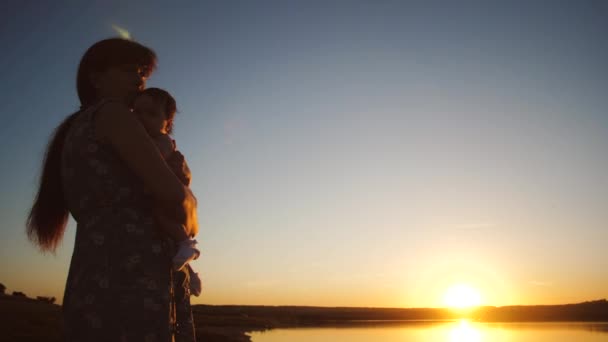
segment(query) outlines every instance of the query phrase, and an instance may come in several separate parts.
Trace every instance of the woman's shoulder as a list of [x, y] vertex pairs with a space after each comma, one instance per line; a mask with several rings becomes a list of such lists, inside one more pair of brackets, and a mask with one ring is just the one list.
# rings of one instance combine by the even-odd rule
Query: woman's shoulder
[[128, 127], [134, 121], [134, 115], [124, 102], [114, 99], [103, 99], [86, 109], [88, 120], [94, 128], [96, 138], [103, 141], [106, 140], [108, 134], [110, 134], [115, 131], [117, 127]]
[[89, 114], [93, 120], [98, 120], [99, 117], [103, 117], [112, 116], [118, 114], [122, 114], [125, 112], [130, 112], [128, 106], [123, 102], [117, 99], [108, 98], [104, 98], [82, 110]]
[[91, 122], [95, 121], [98, 116], [102, 113], [109, 112], [114, 112], [115, 110], [123, 107], [128, 110], [128, 108], [117, 100], [106, 98], [97, 101], [87, 106], [83, 106], [76, 114], [80, 118], [79, 121], [84, 122]]
[[126, 106], [123, 102], [118, 99], [110, 98], [103, 98], [87, 105], [81, 106], [80, 111], [80, 112], [85, 113], [93, 113], [97, 112], [101, 109], [108, 106], [109, 105], [113, 105], [117, 106], [121, 105], [125, 107], [126, 109]]

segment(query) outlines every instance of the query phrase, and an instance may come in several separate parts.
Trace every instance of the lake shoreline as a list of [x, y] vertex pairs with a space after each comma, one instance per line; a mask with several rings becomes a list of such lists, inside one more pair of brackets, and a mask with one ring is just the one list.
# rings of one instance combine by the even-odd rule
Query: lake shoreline
[[608, 322], [608, 302], [603, 299], [575, 304], [528, 306], [482, 307], [466, 310], [457, 310], [438, 308], [377, 308], [331, 307], [283, 306], [198, 305], [193, 306], [193, 315], [200, 335], [218, 331], [209, 328], [223, 328], [222, 334], [233, 336], [233, 341], [251, 341], [249, 333], [278, 329], [367, 326], [413, 324], [430, 324], [456, 322], [465, 319], [472, 322], [489, 323], [531, 323], [554, 322], [558, 323], [577, 322]]
[[[466, 319], [472, 322], [487, 323], [581, 323], [608, 322], [608, 301], [601, 300], [575, 304], [544, 306], [481, 307], [466, 311], [456, 311], [447, 309], [427, 308], [398, 309], [394, 308], [321, 307], [283, 306], [194, 305], [192, 309], [194, 318], [197, 339], [206, 342], [250, 342], [252, 333], [281, 329], [306, 328], [384, 326], [409, 324], [416, 325], [447, 323]], [[5, 295], [0, 297], [0, 328], [9, 340], [28, 342], [40, 341], [57, 342], [62, 341], [61, 306], [40, 300]]]

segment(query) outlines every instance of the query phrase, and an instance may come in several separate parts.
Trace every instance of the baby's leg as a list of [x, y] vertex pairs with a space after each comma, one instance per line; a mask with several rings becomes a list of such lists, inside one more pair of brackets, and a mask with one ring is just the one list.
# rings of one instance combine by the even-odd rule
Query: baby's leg
[[202, 283], [200, 278], [197, 272], [195, 272], [189, 264], [185, 267], [187, 267], [189, 273], [190, 285], [190, 290], [191, 294], [195, 296], [199, 296], [201, 294], [202, 290]]
[[196, 247], [197, 242], [188, 236], [182, 224], [175, 222], [163, 222], [160, 226], [165, 233], [177, 243], [178, 250], [172, 261], [174, 270], [179, 271], [191, 261], [196, 259], [200, 256], [200, 251]]
[[192, 239], [188, 239], [182, 241], [178, 243], [178, 250], [176, 254], [172, 259], [173, 265], [174, 270], [179, 271], [186, 266], [190, 262], [197, 259], [200, 255], [200, 251], [196, 247], [197, 241]]

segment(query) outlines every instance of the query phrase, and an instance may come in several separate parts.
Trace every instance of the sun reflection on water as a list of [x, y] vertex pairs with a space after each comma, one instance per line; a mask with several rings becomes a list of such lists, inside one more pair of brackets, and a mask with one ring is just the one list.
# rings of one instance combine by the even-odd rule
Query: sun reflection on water
[[460, 322], [449, 331], [449, 337], [448, 342], [481, 342], [482, 340], [480, 331], [476, 328], [471, 325], [469, 321], [465, 320], [461, 320]]

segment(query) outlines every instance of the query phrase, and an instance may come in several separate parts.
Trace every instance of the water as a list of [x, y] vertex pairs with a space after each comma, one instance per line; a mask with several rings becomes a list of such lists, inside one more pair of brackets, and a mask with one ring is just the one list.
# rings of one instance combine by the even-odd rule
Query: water
[[588, 342], [608, 342], [608, 323], [502, 323], [482, 323], [463, 321], [457, 322], [411, 322], [363, 324], [338, 327], [306, 328], [277, 329], [264, 332], [255, 332], [250, 334], [253, 342], [338, 342], [342, 341], [355, 342], [406, 342], [506, 342], [554, 342], [565, 341]]

